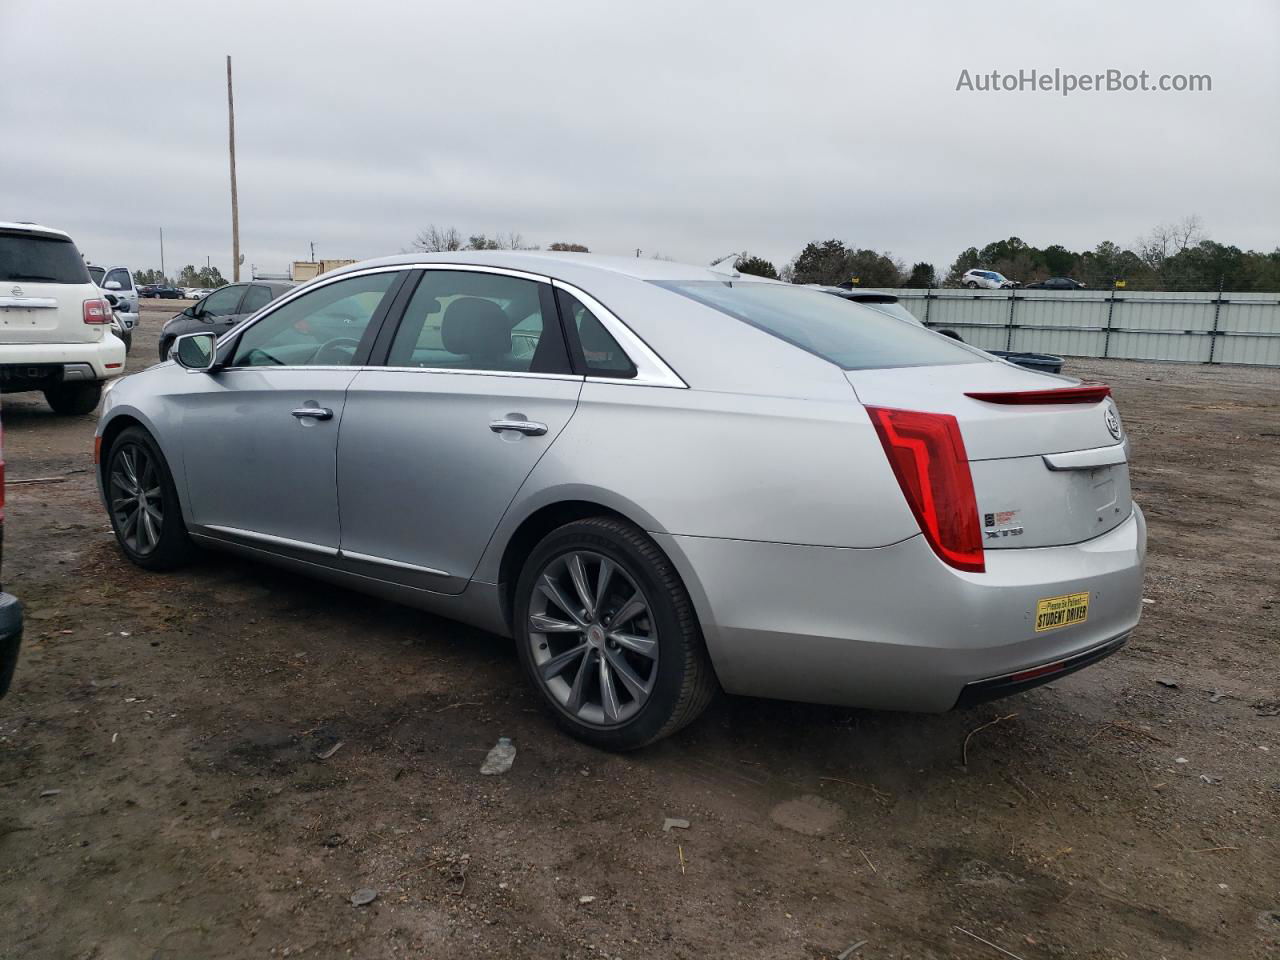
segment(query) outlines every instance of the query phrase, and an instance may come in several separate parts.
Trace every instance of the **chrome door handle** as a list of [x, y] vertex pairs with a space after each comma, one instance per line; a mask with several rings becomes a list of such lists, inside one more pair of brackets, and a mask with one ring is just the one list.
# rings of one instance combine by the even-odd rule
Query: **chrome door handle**
[[291, 411], [292, 416], [299, 419], [309, 418], [317, 420], [328, 420], [333, 418], [333, 412], [330, 408], [304, 406]]
[[548, 429], [547, 424], [533, 421], [509, 419], [493, 420], [489, 425], [490, 430], [497, 433], [507, 430], [518, 432], [530, 436], [541, 436], [547, 433]]

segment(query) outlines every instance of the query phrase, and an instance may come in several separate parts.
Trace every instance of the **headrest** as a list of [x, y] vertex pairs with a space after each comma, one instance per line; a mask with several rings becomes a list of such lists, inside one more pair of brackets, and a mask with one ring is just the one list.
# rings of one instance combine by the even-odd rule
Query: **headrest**
[[441, 338], [444, 349], [455, 354], [485, 357], [494, 357], [506, 355], [511, 351], [511, 322], [501, 308], [491, 300], [475, 297], [463, 297], [454, 301], [447, 307], [441, 326]]

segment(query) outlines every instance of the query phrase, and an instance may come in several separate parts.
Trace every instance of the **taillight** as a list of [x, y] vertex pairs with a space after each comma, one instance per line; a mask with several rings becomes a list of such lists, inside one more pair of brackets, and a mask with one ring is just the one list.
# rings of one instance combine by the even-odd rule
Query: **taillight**
[[976, 500], [966, 451], [956, 418], [951, 415], [868, 406], [867, 409], [907, 502], [931, 547], [944, 562], [958, 569], [971, 572], [985, 572], [985, 565]]
[[107, 324], [111, 322], [112, 313], [109, 303], [103, 299], [88, 299], [83, 302], [83, 321], [87, 324]]

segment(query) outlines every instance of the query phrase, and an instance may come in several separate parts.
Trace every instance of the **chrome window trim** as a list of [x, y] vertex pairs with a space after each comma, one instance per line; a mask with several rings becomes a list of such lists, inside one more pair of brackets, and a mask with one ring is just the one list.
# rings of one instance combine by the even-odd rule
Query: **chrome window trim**
[[303, 541], [238, 528], [216, 525], [204, 525], [204, 529], [228, 536], [239, 538], [269, 546], [280, 547], [313, 553], [331, 557], [339, 556], [339, 549]]
[[[562, 289], [576, 297], [596, 316], [636, 366], [636, 376], [631, 378], [597, 377], [587, 375], [584, 380], [636, 386], [652, 386], [687, 389], [688, 385], [649, 345], [597, 299], [577, 286], [545, 275], [489, 265], [415, 262], [373, 267], [339, 273], [331, 277], [315, 279], [273, 301], [220, 337], [217, 345], [239, 335], [295, 299], [323, 286], [353, 278], [381, 273], [418, 270], [450, 271], [494, 274], [548, 284], [554, 288]], [[376, 369], [424, 371], [446, 373], [474, 373], [487, 375], [579, 379], [585, 378], [575, 375], [526, 373], [506, 371], [458, 370], [449, 368], [368, 366], [292, 366], [280, 365], [269, 369]], [[228, 365], [219, 370], [255, 369]]]
[[430, 373], [452, 375], [471, 375], [513, 378], [530, 378], [580, 382], [584, 380], [583, 375], [491, 370], [464, 368], [445, 368], [410, 366], [370, 366], [361, 369], [413, 373]]
[[590, 382], [602, 382], [621, 385], [652, 386], [687, 389], [688, 385], [654, 350], [627, 325], [597, 299], [574, 285], [551, 278], [552, 287], [564, 290], [578, 299], [591, 311], [627, 354], [636, 368], [636, 376], [629, 378], [586, 375], [586, 380]]
[[373, 555], [368, 555], [339, 549], [337, 554], [340, 558], [377, 565], [444, 578], [453, 577], [448, 572], [437, 569], [401, 561], [394, 560]]

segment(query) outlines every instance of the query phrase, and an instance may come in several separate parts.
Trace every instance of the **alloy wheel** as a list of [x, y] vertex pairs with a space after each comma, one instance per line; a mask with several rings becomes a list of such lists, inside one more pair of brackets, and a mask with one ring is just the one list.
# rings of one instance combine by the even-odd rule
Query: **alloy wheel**
[[598, 727], [614, 727], [633, 719], [649, 699], [657, 678], [659, 647], [657, 629], [649, 603], [633, 577], [619, 563], [597, 552], [575, 550], [551, 559], [538, 574], [529, 606], [528, 635], [536, 677], [559, 707], [579, 722]]
[[141, 445], [129, 443], [124, 445], [113, 455], [109, 481], [111, 511], [120, 538], [126, 547], [141, 556], [153, 552], [159, 542], [163, 527], [163, 505], [160, 473], [153, 455]]

